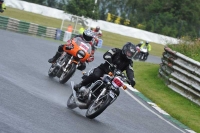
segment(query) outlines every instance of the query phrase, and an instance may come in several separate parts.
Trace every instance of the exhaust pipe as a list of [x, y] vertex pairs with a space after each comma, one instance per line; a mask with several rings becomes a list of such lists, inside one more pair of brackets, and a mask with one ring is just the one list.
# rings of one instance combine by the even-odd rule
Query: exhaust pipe
[[76, 95], [76, 91], [74, 89], [74, 83], [75, 82], [71, 81], [72, 92], [77, 106], [81, 109], [87, 109], [87, 104], [79, 101]]

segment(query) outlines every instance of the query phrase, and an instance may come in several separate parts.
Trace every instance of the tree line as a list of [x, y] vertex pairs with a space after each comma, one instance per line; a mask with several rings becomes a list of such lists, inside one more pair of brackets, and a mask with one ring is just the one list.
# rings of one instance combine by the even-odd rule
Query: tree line
[[183, 37], [188, 36], [192, 38], [198, 38], [200, 35], [200, 14], [199, 16], [200, 8], [200, 0], [193, 0], [195, 1], [187, 0], [129, 0], [23, 0], [26, 1], [31, 2], [51, 7], [59, 9], [64, 10], [68, 13], [75, 14], [73, 15], [83, 16], [91, 18], [95, 20], [107, 20], [108, 13], [112, 14], [113, 16], [110, 21], [114, 23], [118, 16], [119, 17], [124, 19], [120, 19], [120, 24], [124, 24], [124, 21], [130, 20], [130, 22], [127, 26], [133, 27], [152, 32], [169, 36], [179, 38]]

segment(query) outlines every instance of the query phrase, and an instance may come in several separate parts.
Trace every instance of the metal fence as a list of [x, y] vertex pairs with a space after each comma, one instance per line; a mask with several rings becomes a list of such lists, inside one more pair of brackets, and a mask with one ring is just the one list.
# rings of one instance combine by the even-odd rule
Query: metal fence
[[174, 51], [169, 48], [165, 47], [167, 48], [164, 48], [165, 52], [163, 54], [162, 62], [160, 66], [159, 72], [160, 76], [164, 78], [168, 87], [178, 93], [194, 102], [199, 105], [200, 105], [200, 63], [178, 52]]
[[65, 19], [63, 19], [62, 22], [60, 29], [66, 31], [67, 31], [69, 25], [71, 25], [73, 28], [72, 33], [75, 34], [80, 34], [79, 31], [80, 27], [81, 28], [87, 29], [90, 28], [90, 23], [89, 19], [82, 17], [81, 17], [74, 15], [69, 15], [68, 13], [68, 15], [70, 19], [71, 20]]

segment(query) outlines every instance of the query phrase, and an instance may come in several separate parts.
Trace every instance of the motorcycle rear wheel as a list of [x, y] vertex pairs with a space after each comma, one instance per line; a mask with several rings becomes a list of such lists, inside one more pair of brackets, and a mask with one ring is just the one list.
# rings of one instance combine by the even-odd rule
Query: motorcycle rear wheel
[[76, 102], [75, 104], [75, 100], [73, 94], [71, 94], [67, 102], [67, 107], [71, 109], [73, 109], [77, 107]]
[[105, 97], [101, 99], [96, 103], [93, 102], [89, 107], [86, 112], [86, 117], [90, 119], [93, 119], [99, 115], [109, 106], [111, 101], [112, 101], [112, 98], [108, 95], [105, 96]]
[[66, 72], [63, 71], [63, 72], [59, 79], [59, 82], [62, 84], [66, 83], [72, 76], [74, 74], [76, 70], [76, 64], [75, 63], [71, 63], [73, 64], [69, 65]]

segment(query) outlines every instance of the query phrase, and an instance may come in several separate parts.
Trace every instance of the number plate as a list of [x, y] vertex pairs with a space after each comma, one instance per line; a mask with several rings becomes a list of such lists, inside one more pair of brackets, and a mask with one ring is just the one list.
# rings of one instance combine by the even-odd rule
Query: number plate
[[86, 45], [88, 44], [86, 44], [82, 42], [81, 41], [80, 48], [86, 52], [88, 51], [89, 47]]
[[110, 95], [113, 99], [115, 97], [115, 93], [112, 91], [110, 91]]

